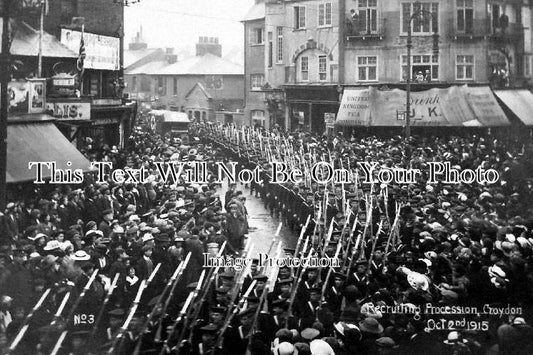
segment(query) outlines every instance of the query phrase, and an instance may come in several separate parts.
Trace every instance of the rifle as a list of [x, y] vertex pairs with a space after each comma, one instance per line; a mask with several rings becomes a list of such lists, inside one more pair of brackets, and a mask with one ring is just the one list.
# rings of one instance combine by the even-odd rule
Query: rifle
[[[217, 275], [220, 268], [220, 266], [210, 269], [207, 275], [207, 282], [203, 289], [197, 289], [202, 291], [202, 294], [199, 300], [195, 303], [195, 307], [194, 312], [190, 318], [188, 313], [178, 340], [178, 346], [180, 345], [185, 333], [189, 319], [192, 319], [192, 324], [188, 327], [192, 330], [196, 325], [198, 316], [201, 310], [201, 306], [209, 291], [212, 283]], [[221, 257], [226, 245], [225, 241], [217, 254], [217, 258]], [[192, 331], [189, 336], [189, 340], [192, 339]], [[199, 284], [197, 287], [200, 287], [200, 282]]]
[[93, 327], [93, 329], [89, 337], [89, 339], [93, 340], [95, 336], [98, 329], [98, 326], [100, 322], [108, 302], [115, 288], [119, 278], [120, 274], [116, 273], [111, 284], [111, 286], [108, 291], [100, 309]]
[[110, 349], [108, 350], [108, 354], [112, 354], [115, 350], [115, 346], [120, 342], [119, 346], [117, 350], [121, 347], [124, 334], [128, 327], [138, 307], [143, 292], [146, 287], [147, 280], [142, 280], [138, 290], [135, 298], [129, 312], [128, 316], [123, 324], [120, 329]]
[[[135, 312], [136, 312], [141, 299], [142, 294], [152, 281], [159, 270], [161, 266], [161, 263], [158, 263], [152, 272], [149, 276], [147, 280], [142, 280], [141, 285], [140, 283], [139, 289], [134, 300], [128, 316], [125, 322], [121, 328], [120, 328], [116, 338], [115, 339], [111, 348], [109, 349], [108, 354], [112, 354], [118, 342], [118, 349], [119, 351], [123, 343], [123, 336], [129, 325], [134, 316]], [[142, 334], [139, 335], [142, 336]]]
[[197, 296], [201, 288], [205, 275], [205, 270], [203, 270], [201, 274], [196, 287], [194, 291], [189, 294], [181, 310], [176, 319], [173, 323], [171, 330], [164, 342], [161, 350], [160, 355], [164, 354], [167, 350], [171, 350], [168, 347], [168, 342], [171, 338], [175, 332], [177, 326], [185, 317], [185, 322], [182, 327], [180, 334], [179, 339], [176, 346], [180, 346], [181, 341], [187, 328], [186, 324], [190, 314], [190, 310], [189, 307], [192, 302]]
[[311, 246], [311, 248], [306, 259], [307, 262], [305, 262], [303, 267], [299, 275], [295, 285], [293, 285], [293, 289], [291, 291], [291, 295], [288, 308], [288, 316], [286, 320], [286, 325], [284, 326], [288, 327], [288, 323], [290, 318], [292, 315], [292, 311], [293, 305], [299, 286], [301, 282], [306, 269], [307, 269], [310, 260], [313, 252], [314, 252], [314, 250]]
[[368, 266], [368, 270], [370, 270], [371, 265], [373, 257], [378, 240], [383, 228], [383, 220], [381, 220], [378, 227], [378, 230], [375, 237], [374, 238], [371, 251], [369, 258]]
[[7, 355], [16, 348], [18, 344], [21, 340], [26, 332], [29, 326], [29, 321], [33, 316], [36, 311], [40, 308], [51, 291], [49, 287], [43, 294], [40, 298], [36, 305], [34, 306], [30, 312], [25, 318], [16, 336], [7, 350], [6, 355]]
[[64, 340], [68, 332], [67, 330], [64, 330], [61, 334], [58, 340], [53, 348], [52, 353], [51, 351], [50, 355], [56, 355], [60, 348], [62, 343]]
[[[239, 281], [235, 285], [232, 291], [231, 295], [231, 301], [228, 307], [227, 313], [222, 327], [219, 334], [219, 340], [217, 343], [217, 347], [221, 348], [223, 341], [223, 337], [224, 333], [229, 325], [232, 318], [239, 310], [242, 306], [253, 289], [257, 281], [253, 280], [251, 284], [243, 295], [239, 301], [238, 305], [233, 309], [234, 303], [235, 305], [235, 300], [244, 281], [244, 280], [241, 276], [246, 274], [249, 268], [248, 266], [237, 278]], [[248, 253], [248, 255], [251, 251], [251, 248]]]
[[[322, 299], [325, 300], [325, 294], [328, 284], [333, 269], [331, 266], [328, 271], [327, 275], [322, 287], [321, 294], [322, 295]], [[342, 246], [342, 242], [337, 245], [337, 248], [335, 254], [334, 259], [338, 259], [339, 254]]]
[[[263, 289], [257, 309], [255, 311], [254, 321], [253, 322], [249, 332], [247, 336], [248, 336], [248, 347], [246, 348], [250, 348], [253, 333], [258, 321], [259, 315], [261, 311], [262, 305], [264, 302], [268, 293], [268, 289], [273, 279], [275, 279], [278, 268], [276, 264], [272, 269], [271, 273], [268, 278], [266, 283]], [[278, 255], [275, 257], [279, 257], [279, 253]]]
[[98, 272], [98, 268], [94, 270], [90, 278], [72, 307], [71, 308], [69, 313], [67, 317], [66, 318], [67, 322], [69, 321], [72, 316], [73, 316], [74, 312], [81, 301], [85, 296], [90, 287], [94, 281]]
[[[150, 313], [142, 328], [141, 334], [145, 332], [150, 322], [155, 315], [159, 305], [168, 289], [171, 287], [171, 290], [167, 298], [164, 306], [161, 311], [161, 318], [158, 323], [159, 323], [158, 328], [156, 332], [154, 341], [158, 342], [159, 340], [158, 336], [160, 335], [161, 331], [162, 323], [162, 319], [165, 315], [167, 308], [173, 295], [174, 290], [177, 283], [187, 265], [192, 254], [193, 253], [189, 252], [186, 257], [183, 263], [179, 264], [174, 273], [159, 296], [155, 306]], [[142, 343], [142, 337], [140, 337], [137, 343], [133, 354], [138, 354], [140, 350]]]

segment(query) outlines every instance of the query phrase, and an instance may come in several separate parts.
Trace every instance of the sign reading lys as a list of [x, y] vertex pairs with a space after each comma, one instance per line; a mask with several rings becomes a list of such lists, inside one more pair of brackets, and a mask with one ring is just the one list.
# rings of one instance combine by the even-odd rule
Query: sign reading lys
[[90, 120], [91, 104], [87, 102], [70, 102], [61, 101], [57, 102], [46, 102], [46, 110], [47, 114], [59, 119], [86, 120]]

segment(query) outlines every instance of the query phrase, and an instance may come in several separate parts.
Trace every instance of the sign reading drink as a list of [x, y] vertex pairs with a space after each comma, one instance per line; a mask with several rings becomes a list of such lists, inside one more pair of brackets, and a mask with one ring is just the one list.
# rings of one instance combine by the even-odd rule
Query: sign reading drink
[[[85, 32], [83, 36], [86, 54], [86, 57], [84, 61], [84, 68], [87, 69], [114, 70], [119, 70], [119, 53], [120, 45], [119, 38], [99, 35]], [[61, 29], [61, 43], [78, 54], [79, 50], [81, 37], [81, 32], [68, 29]]]

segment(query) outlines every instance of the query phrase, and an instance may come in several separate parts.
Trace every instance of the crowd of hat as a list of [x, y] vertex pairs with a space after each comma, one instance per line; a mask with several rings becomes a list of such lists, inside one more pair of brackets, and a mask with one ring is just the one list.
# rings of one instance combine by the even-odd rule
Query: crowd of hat
[[[409, 186], [388, 186], [387, 202], [381, 186], [376, 189], [374, 232], [380, 215], [387, 210], [393, 219], [395, 202], [402, 202], [399, 244], [385, 255], [386, 233], [380, 235], [369, 266], [371, 242], [350, 269], [336, 269], [325, 289], [321, 283], [328, 269], [307, 269], [291, 305], [291, 291], [296, 285], [296, 270], [281, 269], [261, 313], [256, 311], [267, 279], [256, 266], [245, 280], [240, 295], [254, 278], [257, 286], [224, 334], [220, 334], [229, 303], [228, 295], [238, 281], [229, 269], [219, 275], [199, 317], [190, 349], [173, 343], [174, 351], [201, 353], [216, 351], [238, 354], [249, 348], [252, 354], [427, 354], [429, 349], [437, 353], [532, 353], [529, 310], [533, 295], [533, 274], [529, 265], [533, 251], [531, 211], [531, 148], [511, 139], [478, 136], [416, 139], [411, 157], [412, 167], [424, 169], [430, 161], [444, 160], [462, 168], [489, 167], [501, 172], [501, 180], [495, 185], [429, 185], [423, 180]], [[59, 336], [49, 325], [64, 295], [71, 291], [68, 310], [96, 269], [99, 274], [76, 312], [97, 315], [114, 274], [121, 276], [94, 338], [112, 343], [143, 280], [148, 278], [158, 264], [162, 265], [142, 299], [140, 312], [136, 313], [120, 351], [131, 353], [142, 337], [145, 350], [161, 349], [162, 344], [154, 341], [158, 327], [145, 323], [155, 299], [188, 252], [193, 253], [164, 325], [174, 318], [201, 273], [204, 251], [214, 252], [226, 241], [228, 253], [239, 253], [247, 227], [243, 196], [219, 198], [217, 184], [185, 184], [182, 180], [169, 187], [156, 177], [155, 161], [203, 160], [209, 163], [237, 159], [244, 165], [264, 165], [268, 160], [258, 142], [236, 144], [232, 137], [206, 124], [192, 127], [202, 139], [189, 144], [136, 130], [129, 151], [107, 150], [96, 157], [119, 166], [145, 167], [151, 177], [146, 184], [97, 183], [88, 178], [86, 185], [36, 190], [9, 203], [1, 220], [5, 237], [0, 252], [0, 325], [5, 345], [13, 341], [26, 315], [46, 289], [52, 288], [54, 294], [32, 319], [30, 330], [17, 350], [23, 353], [47, 352]], [[405, 166], [406, 143], [398, 137], [328, 138], [301, 133], [263, 132], [264, 142], [279, 159], [292, 159], [282, 147], [280, 136], [311, 162], [329, 154], [337, 167], [354, 165], [360, 161], [371, 161], [385, 167]], [[398, 305], [410, 310], [423, 309], [428, 304], [450, 306], [514, 305], [522, 310], [519, 318], [489, 317], [489, 330], [426, 332], [427, 316], [415, 317], [415, 312], [387, 312], [381, 310]], [[290, 184], [280, 187], [265, 183], [254, 186], [270, 209], [297, 231], [308, 216], [297, 211], [316, 210], [326, 192], [341, 200], [338, 188], [328, 191], [319, 185]], [[354, 240], [363, 229], [361, 224], [351, 236], [341, 230], [355, 221], [353, 215], [345, 219], [333, 196], [328, 209], [337, 222], [325, 255], [334, 255], [336, 244]], [[69, 332], [64, 349], [81, 354], [92, 330], [78, 327]], [[364, 210], [363, 191], [346, 186], [352, 210]], [[307, 232], [312, 234], [316, 223], [322, 231], [327, 223], [312, 220]], [[222, 349], [214, 348], [223, 335]], [[164, 327], [160, 339], [170, 332]]]
[[[19, 353], [36, 353], [37, 349], [45, 353], [57, 338], [62, 323], [58, 321], [54, 330], [49, 325], [66, 294], [71, 293], [61, 316], [66, 317], [96, 269], [98, 274], [72, 316], [84, 315], [82, 325], [73, 323], [73, 318], [68, 320], [69, 333], [61, 349], [70, 350], [81, 336], [86, 345], [103, 301], [115, 275], [119, 275], [118, 282], [106, 307], [93, 340], [100, 346], [116, 336], [118, 330], [116, 318], [124, 322], [141, 283], [160, 265], [149, 287], [143, 293], [137, 316], [146, 317], [159, 294], [178, 266], [190, 251], [192, 256], [177, 288], [176, 302], [188, 296], [182, 291], [186, 285], [198, 279], [203, 263], [203, 253], [224, 243], [231, 234], [227, 229], [226, 218], [227, 213], [218, 194], [219, 186], [211, 181], [205, 184], [185, 184], [183, 179], [166, 185], [158, 176], [154, 162], [188, 161], [204, 161], [210, 164], [224, 158], [216, 148], [196, 137], [187, 145], [179, 139], [163, 137], [138, 129], [132, 135], [128, 150], [108, 149], [91, 153], [93, 158], [114, 163], [114, 168], [130, 167], [147, 169], [146, 183], [115, 183], [109, 179], [104, 183], [95, 182], [95, 175], [86, 175], [84, 184], [77, 185], [28, 185], [14, 186], [12, 196], [1, 218], [2, 239], [0, 245], [0, 294], [1, 298], [0, 321], [0, 349], [4, 349], [13, 341], [26, 317], [47, 288], [52, 291], [31, 320], [29, 329], [16, 349]], [[235, 204], [231, 193], [227, 195], [227, 204], [243, 206], [237, 190]], [[227, 242], [227, 251], [239, 251], [239, 246]], [[136, 328], [134, 320], [129, 327]]]
[[[332, 347], [341, 353], [381, 353], [427, 354], [429, 348], [438, 353], [532, 353], [532, 343], [527, 338], [530, 334], [533, 275], [530, 265], [533, 252], [533, 226], [531, 197], [533, 192], [533, 148], [529, 141], [486, 134], [462, 136], [416, 137], [411, 143], [410, 165], [406, 165], [407, 142], [401, 137], [320, 137], [298, 132], [263, 132], [261, 145], [253, 137], [239, 141], [228, 130], [215, 126], [207, 128], [213, 140], [245, 165], [262, 165], [268, 170], [269, 159], [288, 162], [307, 160], [307, 166], [323, 159], [334, 162], [336, 168], [357, 168], [357, 162], [378, 162], [378, 168], [409, 167], [427, 171], [428, 162], [449, 162], [454, 169], [492, 168], [499, 172], [500, 180], [494, 184], [428, 184], [424, 174], [415, 184], [374, 186], [375, 199], [372, 224], [374, 232], [378, 230], [378, 222], [388, 212], [391, 224], [395, 214], [395, 202], [401, 203], [399, 237], [399, 243], [385, 255], [388, 231], [378, 236], [374, 251], [370, 242], [350, 270], [337, 270], [339, 277], [332, 277], [315, 317], [327, 331], [319, 334], [327, 337], [340, 332], [331, 330], [347, 329], [358, 334]], [[305, 223], [306, 214], [298, 213], [311, 205], [315, 213], [324, 201], [324, 194], [329, 193], [328, 214], [335, 218], [335, 229], [327, 253], [332, 256], [337, 242], [346, 244], [349, 238], [355, 239], [365, 227], [359, 226], [353, 235], [339, 239], [344, 225], [353, 223], [355, 217], [347, 218], [342, 213], [342, 191], [340, 187], [324, 186], [303, 181], [280, 186], [256, 185], [267, 206], [281, 215], [288, 224], [300, 227]], [[464, 315], [466, 320], [487, 322], [487, 329], [428, 329], [428, 319], [435, 319], [425, 313], [426, 304], [455, 308], [458, 314], [469, 313], [463, 307], [514, 307], [518, 309], [499, 316]], [[364, 195], [368, 195], [370, 188], [361, 186], [356, 190], [354, 184], [346, 184], [344, 193], [353, 211], [365, 211]], [[309, 286], [300, 299], [304, 303], [313, 297], [313, 282], [306, 281]], [[281, 341], [279, 352], [291, 354], [290, 346]], [[385, 306], [412, 310], [409, 315], [389, 309]], [[451, 320], [453, 316], [440, 314], [441, 319]], [[384, 350], [380, 344], [390, 344], [390, 350]], [[319, 222], [324, 232], [329, 224]], [[420, 310], [420, 317], [413, 317], [416, 309]]]

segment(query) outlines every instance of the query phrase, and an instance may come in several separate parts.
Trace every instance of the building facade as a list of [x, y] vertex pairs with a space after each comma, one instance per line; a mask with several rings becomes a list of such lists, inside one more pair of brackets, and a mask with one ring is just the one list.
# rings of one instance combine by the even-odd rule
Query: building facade
[[[532, 24], [530, 1], [506, 0], [484, 0], [414, 1], [403, 0], [279, 1], [257, 1], [243, 21], [245, 27], [246, 99], [245, 118], [253, 125], [258, 111], [263, 111], [265, 126], [276, 121], [278, 110], [283, 107], [285, 128], [323, 133], [335, 118], [343, 91], [346, 87], [383, 86], [404, 89], [408, 72], [414, 82], [420, 85], [415, 90], [448, 85], [490, 85], [494, 89], [501, 88], [528, 87], [531, 83], [533, 69], [531, 28]], [[407, 67], [407, 44], [409, 25], [412, 35], [411, 68]], [[262, 43], [256, 43], [259, 33]]]
[[[61, 45], [79, 57], [82, 35], [85, 57], [83, 63], [83, 73], [78, 59], [55, 57], [52, 61], [43, 59], [43, 68], [40, 77], [46, 80], [46, 111], [58, 119], [56, 123], [67, 137], [81, 148], [89, 141], [91, 149], [106, 146], [125, 146], [135, 115], [135, 105], [123, 99], [123, 38], [124, 6], [117, 2], [111, 2], [104, 0], [95, 0], [90, 2], [74, 0], [44, 1], [43, 24], [44, 32], [54, 36]], [[34, 29], [39, 29], [41, 9], [38, 1], [21, 2], [25, 7], [16, 9], [11, 15], [22, 20]], [[37, 66], [37, 55], [25, 58], [24, 77], [39, 77]], [[76, 107], [84, 115], [79, 115], [74, 119], [59, 118], [60, 107]]]
[[530, 6], [521, 1], [477, 1], [473, 0], [435, 1], [421, 1], [422, 16], [410, 17], [419, 10], [414, 1], [352, 0], [345, 0], [344, 27], [345, 56], [345, 72], [343, 84], [365, 85], [379, 83], [403, 83], [407, 76], [407, 33], [410, 22], [412, 31], [411, 74], [413, 79], [424, 77], [426, 83], [468, 84], [490, 83], [493, 87], [510, 86], [522, 86], [528, 82], [531, 75], [530, 70], [525, 70], [530, 66], [531, 28]]
[[233, 121], [233, 117], [237, 118], [240, 124], [244, 102], [243, 98], [244, 88], [244, 67], [222, 58], [222, 47], [217, 37], [205, 37], [201, 36], [196, 46], [196, 56], [181, 60], [172, 55], [172, 53], [168, 48], [164, 60], [159, 59], [145, 63], [137, 67], [127, 68], [126, 73], [127, 90], [132, 98], [142, 101], [153, 108], [187, 112], [191, 118], [209, 120], [213, 121], [221, 117], [229, 123]]

